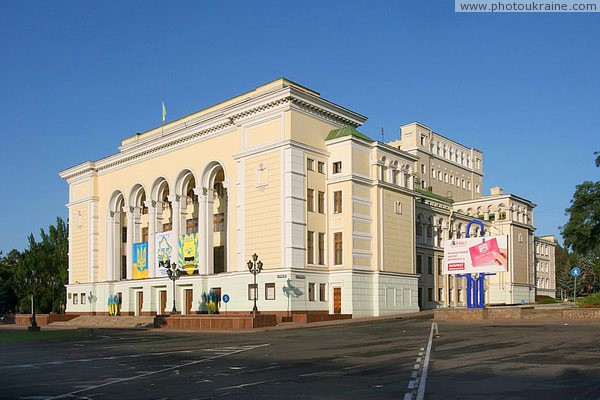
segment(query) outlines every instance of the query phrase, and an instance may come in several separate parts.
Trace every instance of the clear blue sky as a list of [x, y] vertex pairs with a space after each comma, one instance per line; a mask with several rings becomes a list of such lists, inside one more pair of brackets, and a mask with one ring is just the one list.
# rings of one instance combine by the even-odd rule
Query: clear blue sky
[[385, 128], [385, 140], [397, 138], [399, 125], [417, 120], [449, 138], [484, 151], [484, 191], [495, 185], [537, 203], [535, 214], [536, 234], [558, 234], [576, 185], [585, 180], [599, 180], [600, 169], [595, 167], [593, 150], [600, 150], [600, 13], [576, 14], [456, 14], [453, 1], [137, 1], [0, 1], [0, 96], [2, 152], [0, 159], [2, 178], [0, 250], [27, 248], [27, 235], [53, 223], [58, 215], [66, 219], [67, 185], [56, 172], [88, 160], [97, 160], [116, 152], [121, 139], [161, 124], [161, 98], [165, 98], [170, 121], [284, 76], [320, 92], [326, 98], [369, 117], [361, 131], [379, 140], [381, 127]]

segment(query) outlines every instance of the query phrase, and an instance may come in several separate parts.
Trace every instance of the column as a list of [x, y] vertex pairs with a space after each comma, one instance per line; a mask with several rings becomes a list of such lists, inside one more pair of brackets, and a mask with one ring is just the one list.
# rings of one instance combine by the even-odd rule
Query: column
[[208, 258], [207, 253], [207, 238], [208, 234], [207, 223], [207, 190], [204, 188], [193, 188], [194, 193], [198, 198], [198, 235], [199, 257], [199, 275], [208, 275], [207, 262]]
[[214, 246], [213, 241], [214, 227], [213, 223], [214, 195], [214, 190], [211, 188], [205, 188], [206, 194], [206, 209], [205, 213], [206, 223], [206, 265], [207, 271], [206, 273], [210, 275], [214, 274], [214, 259], [213, 248]]
[[127, 232], [126, 255], [126, 276], [121, 279], [133, 279], [133, 257], [134, 227], [134, 220], [135, 218], [134, 207], [124, 206], [122, 210], [126, 213], [127, 221]]
[[155, 249], [156, 239], [155, 241], [157, 221], [156, 215], [157, 213], [156, 202], [152, 200], [147, 200], [143, 203], [148, 209], [148, 256], [147, 260], [148, 270], [148, 277], [155, 277], [155, 255], [156, 251]]
[[115, 244], [114, 232], [115, 228], [115, 213], [111, 211], [108, 211], [106, 217], [106, 259], [105, 263], [106, 269], [106, 280], [111, 281], [115, 280], [115, 268], [114, 264]]

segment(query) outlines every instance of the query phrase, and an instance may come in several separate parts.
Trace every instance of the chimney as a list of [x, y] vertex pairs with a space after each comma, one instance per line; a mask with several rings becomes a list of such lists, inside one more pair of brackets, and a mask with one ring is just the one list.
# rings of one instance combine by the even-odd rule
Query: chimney
[[491, 197], [492, 196], [500, 196], [504, 194], [502, 188], [497, 186], [498, 187], [492, 187], [490, 190]]

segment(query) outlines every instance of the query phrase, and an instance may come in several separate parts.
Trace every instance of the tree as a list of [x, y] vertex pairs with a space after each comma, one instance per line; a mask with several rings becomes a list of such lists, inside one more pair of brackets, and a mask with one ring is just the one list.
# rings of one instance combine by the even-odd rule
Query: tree
[[40, 234], [41, 241], [37, 241], [32, 233], [28, 239], [29, 245], [28, 249], [24, 250], [14, 278], [14, 287], [19, 300], [19, 308], [30, 313], [30, 296], [32, 292], [32, 284], [27, 281], [34, 275], [39, 278], [40, 282], [36, 287], [36, 310], [42, 312], [60, 312], [66, 303], [64, 286], [67, 282], [67, 273], [68, 231], [66, 223], [59, 216], [55, 225], [49, 226], [47, 234], [42, 228]]
[[18, 302], [18, 298], [14, 288], [14, 276], [22, 257], [20, 253], [14, 249], [9, 252], [7, 256], [2, 257], [0, 251], [0, 314], [10, 313], [8, 312], [14, 313]]

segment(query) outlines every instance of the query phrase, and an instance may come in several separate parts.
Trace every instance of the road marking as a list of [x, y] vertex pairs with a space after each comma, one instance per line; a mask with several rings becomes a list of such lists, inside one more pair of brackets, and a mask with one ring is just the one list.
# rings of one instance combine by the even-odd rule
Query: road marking
[[214, 389], [216, 391], [220, 391], [234, 389], [242, 389], [246, 387], [259, 385], [261, 384], [273, 382], [273, 380], [264, 380], [266, 381], [261, 381], [243, 384], [236, 385], [227, 387]]
[[83, 392], [92, 390], [117, 383], [126, 382], [162, 373], [172, 370], [186, 367], [207, 361], [209, 361], [236, 354], [262, 347], [268, 346], [271, 344], [261, 344], [263, 345], [250, 346], [246, 346], [238, 350], [223, 354], [219, 354], [197, 360], [183, 364], [170, 367], [127, 378], [124, 378], [101, 384], [92, 386], [82, 389], [59, 395], [47, 398], [47, 400], [52, 400], [66, 397]]
[[423, 368], [420, 379], [419, 384], [416, 400], [423, 400], [424, 398], [428, 368], [429, 363], [430, 359], [430, 355], [432, 346], [432, 342], [434, 334], [434, 329], [438, 337], [439, 335], [437, 323], [433, 322], [431, 328], [431, 330], [427, 348], [424, 363]]

